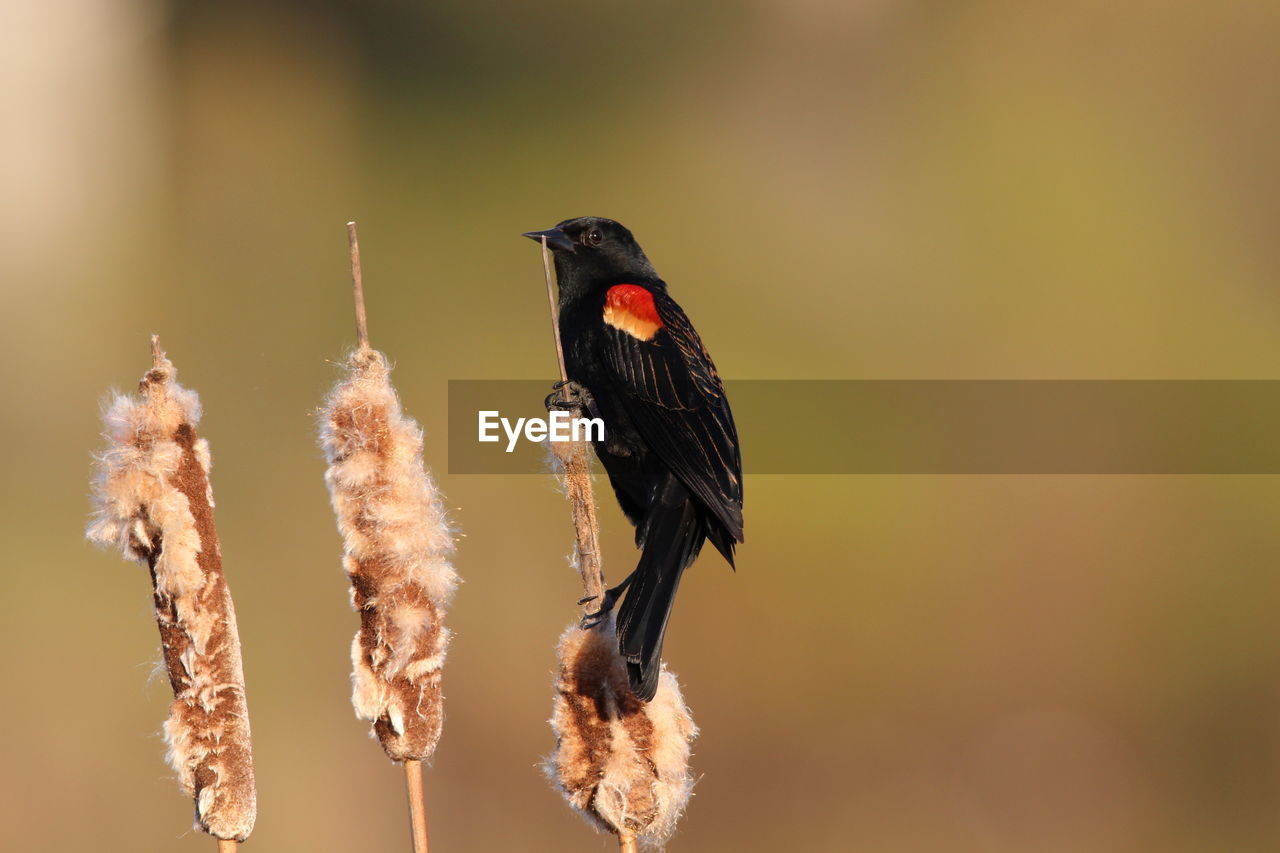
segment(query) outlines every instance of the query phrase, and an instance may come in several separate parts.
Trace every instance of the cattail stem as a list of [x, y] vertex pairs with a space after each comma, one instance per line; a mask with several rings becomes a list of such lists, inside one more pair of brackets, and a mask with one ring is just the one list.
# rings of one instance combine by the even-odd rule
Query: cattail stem
[[[557, 455], [563, 467], [565, 484], [575, 530], [576, 563], [584, 585], [584, 614], [593, 612], [605, 589], [599, 544], [599, 533], [587, 446], [585, 441], [552, 443], [553, 448], [558, 448]], [[561, 381], [567, 382], [567, 374], [558, 322], [558, 314], [552, 279], [550, 253], [545, 236], [541, 240], [543, 264], [554, 338]]]
[[605, 591], [604, 577], [600, 555], [599, 534], [587, 447], [584, 441], [568, 443], [560, 458], [564, 468], [564, 476], [575, 532], [576, 562], [582, 579], [584, 591], [583, 614], [593, 613], [599, 606], [598, 602]]
[[218, 853], [235, 853], [238, 844], [235, 840], [225, 839], [217, 839]]
[[424, 789], [420, 761], [411, 759], [404, 762], [410, 811], [413, 845], [415, 853], [428, 853], [428, 844]]
[[362, 350], [369, 348], [369, 339], [363, 289], [362, 272], [356, 222], [350, 221], [346, 226], [348, 235], [355, 310], [357, 341], [358, 346]]
[[626, 833], [622, 833], [618, 835], [619, 843], [619, 847], [620, 853], [636, 853], [637, 849], [637, 841], [635, 835]]
[[547, 239], [544, 235], [541, 239], [541, 248], [545, 279], [548, 295], [552, 327], [561, 381], [568, 381], [561, 337], [558, 324], [558, 308], [552, 281], [551, 260]]

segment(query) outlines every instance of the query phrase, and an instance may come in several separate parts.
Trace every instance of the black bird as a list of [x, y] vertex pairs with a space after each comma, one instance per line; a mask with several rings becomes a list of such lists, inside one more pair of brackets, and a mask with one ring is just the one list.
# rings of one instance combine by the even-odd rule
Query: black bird
[[571, 388], [559, 403], [575, 397], [605, 423], [605, 438], [594, 446], [624, 513], [634, 526], [641, 556], [633, 574], [606, 594], [599, 613], [606, 614], [625, 591], [618, 615], [619, 650], [627, 663], [631, 690], [644, 702], [654, 698], [663, 639], [680, 578], [708, 539], [733, 567], [735, 543], [743, 542], [741, 459], [735, 425], [720, 377], [702, 341], [628, 229], [607, 218], [585, 217], [563, 221], [551, 230], [524, 234], [537, 242], [545, 238], [553, 254], [559, 287], [559, 329]]

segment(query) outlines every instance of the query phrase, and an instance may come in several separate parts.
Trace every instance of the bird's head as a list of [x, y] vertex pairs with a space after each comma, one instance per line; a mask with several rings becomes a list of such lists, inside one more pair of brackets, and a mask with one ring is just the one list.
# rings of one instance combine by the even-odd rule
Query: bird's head
[[563, 294], [567, 295], [630, 280], [648, 281], [657, 279], [655, 271], [630, 231], [618, 222], [600, 217], [581, 217], [563, 221], [550, 230], [526, 232], [522, 235], [540, 243], [545, 238], [554, 258], [559, 283]]

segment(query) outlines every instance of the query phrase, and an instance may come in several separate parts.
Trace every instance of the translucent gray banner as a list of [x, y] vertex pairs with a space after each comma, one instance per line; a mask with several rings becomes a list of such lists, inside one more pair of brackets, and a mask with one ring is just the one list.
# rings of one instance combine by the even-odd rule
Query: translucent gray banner
[[[1280, 474], [1280, 380], [1194, 380], [1150, 381], [740, 380], [726, 383], [740, 438], [745, 471], [760, 474]], [[496, 417], [507, 418], [509, 430], [522, 418], [547, 419], [543, 403], [552, 382], [520, 380], [452, 380], [449, 384], [449, 473], [454, 474], [545, 474], [547, 447], [521, 435], [513, 442]], [[480, 412], [490, 412], [488, 434], [497, 441], [480, 442]]]

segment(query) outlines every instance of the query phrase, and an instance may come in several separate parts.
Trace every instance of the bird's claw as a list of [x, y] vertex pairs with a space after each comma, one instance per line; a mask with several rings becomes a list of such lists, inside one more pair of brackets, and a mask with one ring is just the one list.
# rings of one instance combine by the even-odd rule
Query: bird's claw
[[561, 380], [553, 385], [553, 392], [544, 399], [544, 406], [549, 412], [553, 409], [568, 411], [594, 410], [594, 400], [590, 393], [585, 387], [573, 380]]
[[605, 591], [599, 596], [588, 596], [577, 602], [581, 605], [589, 603], [597, 598], [601, 598], [601, 605], [595, 612], [584, 614], [580, 625], [585, 628], [595, 627], [607, 618], [612, 611], [617, 601], [619, 594], [617, 588]]
[[555, 410], [568, 411], [580, 411], [582, 407], [582, 403], [575, 400], [567, 400], [562, 398], [559, 392], [553, 392], [544, 399], [544, 407], [549, 411]]

